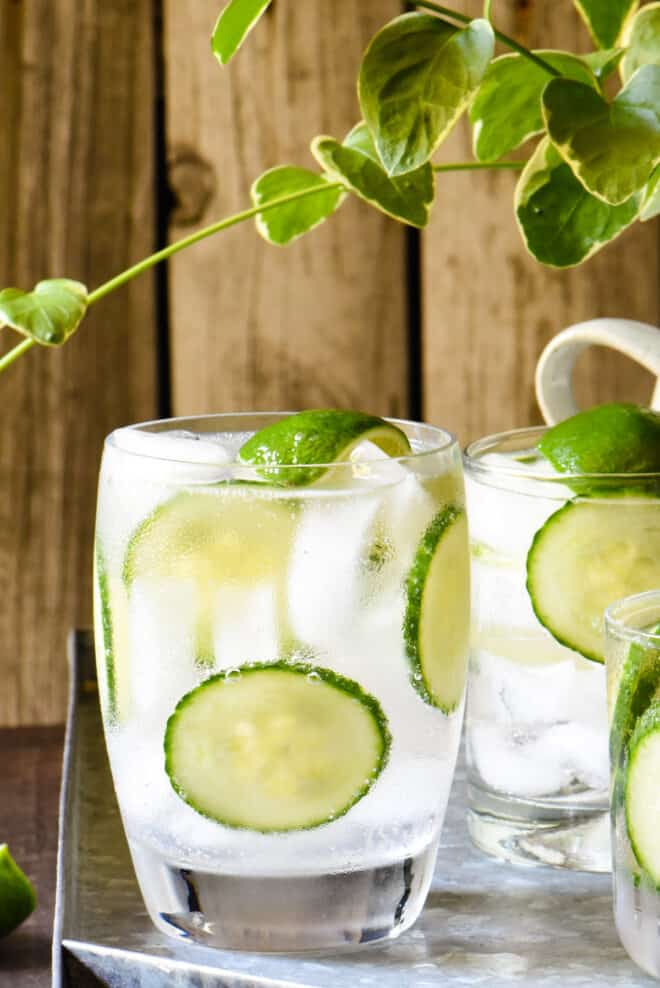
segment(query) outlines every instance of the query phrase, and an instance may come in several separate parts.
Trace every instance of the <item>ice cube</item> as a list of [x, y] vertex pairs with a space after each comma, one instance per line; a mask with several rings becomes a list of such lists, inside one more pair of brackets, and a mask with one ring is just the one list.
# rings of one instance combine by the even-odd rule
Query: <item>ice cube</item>
[[497, 487], [475, 480], [469, 473], [466, 477], [466, 494], [471, 540], [508, 558], [525, 559], [535, 534], [545, 523], [551, 515], [562, 507], [564, 503], [572, 497], [572, 491], [562, 486], [552, 487], [552, 497], [541, 496], [542, 488], [537, 483], [533, 490], [523, 491], [521, 482], [515, 481], [516, 488], [512, 490]]
[[519, 563], [483, 559], [473, 554], [471, 572], [472, 599], [474, 620], [475, 625], [486, 628], [499, 627], [511, 629], [512, 636], [526, 630], [533, 632], [539, 627], [526, 586], [526, 571], [524, 565]]
[[544, 729], [539, 732], [511, 730], [494, 723], [480, 721], [471, 723], [469, 736], [470, 758], [481, 780], [494, 791], [524, 797], [547, 796], [559, 793], [572, 779], [558, 754], [553, 729]]
[[123, 455], [123, 467], [136, 477], [147, 478], [165, 483], [204, 483], [220, 481], [229, 475], [225, 468], [232, 461], [231, 453], [222, 442], [215, 438], [183, 430], [156, 432], [134, 427], [126, 427], [116, 430], [110, 437], [107, 448]]
[[349, 638], [362, 606], [363, 576], [362, 564], [369, 541], [380, 502], [376, 495], [362, 493], [352, 496], [336, 495], [317, 500], [306, 505], [299, 524], [291, 556], [289, 578], [289, 616], [294, 636], [303, 643], [321, 651], [334, 651], [342, 640]]
[[195, 663], [195, 631], [197, 616], [198, 595], [193, 581], [168, 579], [136, 578], [131, 585], [129, 603], [128, 636], [129, 658], [128, 662], [131, 685], [131, 708], [139, 718], [154, 725], [154, 729], [164, 731], [167, 719], [180, 699], [198, 684], [203, 675]]
[[219, 586], [214, 595], [214, 643], [217, 668], [229, 668], [256, 661], [274, 661], [280, 657], [280, 643], [281, 631], [279, 624], [277, 589], [271, 584], [252, 586], [239, 586], [225, 584]]
[[[520, 661], [515, 661], [513, 647], [507, 656], [492, 653], [480, 648], [474, 650], [470, 690], [470, 716], [487, 717], [500, 722], [535, 728], [539, 725], [568, 721], [581, 722], [606, 735], [605, 681], [603, 668], [583, 669], [584, 661], [569, 650], [550, 640], [549, 656], [556, 652], [556, 661], [544, 661], [544, 656], [535, 650], [543, 639], [512, 639], [510, 643], [520, 648]], [[530, 661], [523, 661], [527, 648]]]

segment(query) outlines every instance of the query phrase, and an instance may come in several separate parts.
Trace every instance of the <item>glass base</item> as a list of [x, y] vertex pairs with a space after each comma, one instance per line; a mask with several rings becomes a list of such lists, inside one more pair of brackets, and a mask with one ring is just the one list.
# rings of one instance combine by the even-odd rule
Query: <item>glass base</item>
[[212, 947], [263, 952], [320, 950], [332, 951], [394, 938], [410, 927], [421, 911], [431, 882], [437, 851], [436, 843], [419, 855], [387, 866], [341, 873], [283, 877], [228, 875], [178, 866], [142, 845], [131, 842], [131, 852], [145, 904], [155, 925], [169, 935]]
[[614, 906], [616, 926], [619, 937], [626, 951], [635, 963], [654, 978], [660, 978], [660, 938], [659, 931], [660, 909], [660, 897], [657, 890], [635, 881], [629, 872], [619, 868], [615, 875], [614, 890]]
[[611, 852], [608, 811], [606, 806], [589, 806], [567, 800], [541, 803], [498, 796], [473, 785], [469, 785], [468, 831], [473, 842], [483, 852], [505, 861], [529, 865], [542, 865], [589, 872], [607, 873], [611, 871]]

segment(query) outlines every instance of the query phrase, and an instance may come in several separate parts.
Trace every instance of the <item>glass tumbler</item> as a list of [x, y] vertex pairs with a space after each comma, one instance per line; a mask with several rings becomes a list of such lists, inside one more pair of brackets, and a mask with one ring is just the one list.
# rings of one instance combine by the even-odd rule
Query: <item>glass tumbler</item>
[[461, 731], [469, 628], [469, 558], [460, 449], [450, 433], [413, 422], [397, 422], [410, 439], [412, 454], [390, 459], [366, 442], [344, 463], [278, 466], [275, 480], [267, 467], [245, 466], [237, 454], [254, 432], [284, 417], [280, 414], [243, 414], [153, 422], [117, 430], [106, 439], [100, 478], [96, 535], [95, 621], [98, 673], [106, 739], [117, 798], [141, 891], [153, 922], [164, 932], [212, 946], [264, 950], [328, 949], [394, 937], [415, 922], [430, 884]]
[[610, 723], [612, 856], [615, 920], [619, 937], [630, 957], [649, 974], [660, 979], [660, 589], [626, 598], [611, 605], [606, 613], [608, 700]]
[[606, 606], [625, 593], [652, 589], [658, 561], [653, 559], [652, 536], [660, 518], [659, 475], [568, 475], [555, 473], [536, 448], [544, 429], [527, 428], [488, 437], [470, 445], [465, 455], [466, 489], [471, 541], [473, 601], [472, 642], [467, 715], [467, 740], [469, 799], [468, 824], [473, 841], [486, 852], [508, 860], [598, 871], [610, 870], [606, 686], [602, 621]]

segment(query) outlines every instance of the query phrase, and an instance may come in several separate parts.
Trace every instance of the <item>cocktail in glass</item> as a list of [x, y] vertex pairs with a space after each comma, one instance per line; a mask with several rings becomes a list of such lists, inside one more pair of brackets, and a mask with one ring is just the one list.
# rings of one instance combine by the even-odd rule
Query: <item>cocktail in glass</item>
[[613, 604], [606, 613], [608, 700], [610, 719], [612, 860], [613, 867], [615, 920], [620, 939], [632, 959], [651, 975], [660, 978], [660, 616], [660, 594], [660, 590], [626, 598]]
[[602, 628], [604, 608], [619, 595], [622, 584], [633, 592], [653, 588], [658, 572], [659, 475], [559, 475], [536, 449], [544, 429], [523, 429], [482, 439], [468, 447], [466, 458], [466, 489], [471, 539], [473, 600], [473, 635], [467, 722], [467, 746], [469, 766], [469, 828], [476, 845], [500, 858], [590, 870], [609, 870], [607, 716]]
[[252, 435], [285, 416], [257, 414], [216, 416], [150, 423], [119, 430], [106, 440], [100, 480], [96, 540], [95, 617], [99, 682], [108, 751], [121, 814], [143, 896], [155, 924], [168, 933], [212, 945], [261, 950], [331, 948], [396, 936], [417, 918], [429, 886], [456, 759], [461, 725], [469, 620], [468, 546], [460, 451], [448, 432], [412, 423], [395, 423], [413, 447], [406, 456], [388, 456], [367, 439], [356, 444], [347, 460], [325, 464], [257, 466], [240, 461], [239, 450]]

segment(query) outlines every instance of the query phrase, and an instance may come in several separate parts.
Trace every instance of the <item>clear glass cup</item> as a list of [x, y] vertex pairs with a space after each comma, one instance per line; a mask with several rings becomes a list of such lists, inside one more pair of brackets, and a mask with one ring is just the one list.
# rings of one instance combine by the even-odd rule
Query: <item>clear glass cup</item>
[[611, 605], [606, 612], [607, 681], [610, 722], [612, 859], [615, 921], [621, 942], [632, 959], [649, 974], [660, 979], [660, 811], [658, 799], [660, 788], [660, 704], [657, 699], [660, 683], [660, 589], [626, 598]]
[[[659, 475], [582, 475], [573, 477], [557, 474], [535, 449], [545, 429], [527, 428], [488, 437], [471, 444], [465, 454], [466, 494], [470, 524], [473, 600], [471, 656], [466, 722], [470, 835], [480, 848], [502, 859], [595, 871], [609, 871], [611, 865], [607, 811], [609, 772], [607, 745], [606, 678], [602, 662], [592, 661], [570, 647], [569, 633], [561, 643], [543, 626], [535, 611], [543, 612], [528, 578], [528, 555], [538, 532], [567, 502], [591, 503], [592, 547], [599, 550], [599, 532], [610, 533], [623, 516], [651, 520], [660, 510]], [[579, 552], [572, 566], [571, 553], [578, 552], [567, 542], [561, 559], [569, 560], [567, 585], [553, 587], [560, 602], [570, 604], [572, 591], [584, 578]], [[633, 591], [649, 590], [643, 566], [630, 576]], [[592, 577], [608, 589], [609, 562], [591, 568]], [[605, 591], [601, 610], [622, 593], [613, 591], [610, 599]], [[586, 497], [586, 489], [598, 488], [598, 497]], [[632, 549], [644, 551], [641, 542]]]
[[169, 420], [120, 429], [106, 439], [100, 478], [96, 536], [95, 616], [97, 663], [106, 740], [117, 797], [142, 894], [155, 926], [172, 935], [214, 946], [260, 950], [332, 949], [396, 936], [415, 922], [429, 887], [457, 755], [462, 718], [469, 631], [469, 558], [460, 449], [451, 434], [418, 423], [396, 422], [410, 438], [413, 454], [396, 460], [363, 443], [346, 463], [278, 469], [278, 486], [265, 471], [238, 463], [237, 453], [245, 439], [283, 414], [243, 414]]

